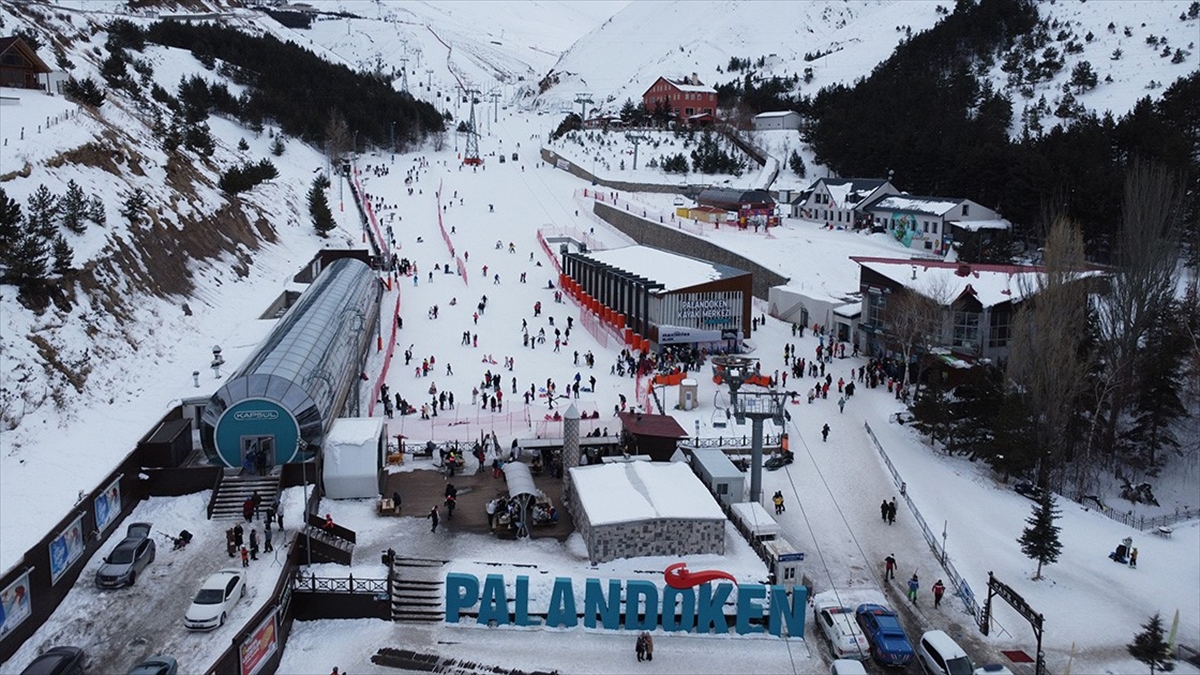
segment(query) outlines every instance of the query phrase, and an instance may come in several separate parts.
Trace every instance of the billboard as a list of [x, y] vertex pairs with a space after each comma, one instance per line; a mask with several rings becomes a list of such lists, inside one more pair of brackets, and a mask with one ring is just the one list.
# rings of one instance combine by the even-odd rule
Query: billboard
[[31, 612], [31, 598], [29, 580], [29, 571], [27, 570], [19, 578], [0, 593], [0, 638], [3, 638], [30, 616]]
[[85, 549], [82, 526], [83, 515], [81, 513], [67, 528], [49, 543], [51, 582], [55, 585], [63, 575], [81, 556]]
[[278, 650], [276, 614], [273, 610], [251, 633], [242, 643], [239, 647], [239, 658], [241, 675], [254, 675], [259, 672], [269, 659]]
[[102, 535], [109, 526], [117, 521], [121, 512], [121, 500], [119, 483], [121, 478], [119, 475], [111, 484], [107, 486], [101, 494], [94, 499], [96, 531]]

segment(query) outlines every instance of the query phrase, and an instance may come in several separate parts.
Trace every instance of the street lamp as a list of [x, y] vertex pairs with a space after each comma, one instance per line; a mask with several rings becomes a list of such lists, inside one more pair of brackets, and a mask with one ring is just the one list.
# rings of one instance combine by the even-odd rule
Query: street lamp
[[222, 350], [219, 345], [215, 345], [212, 347], [213, 359], [210, 365], [214, 372], [215, 379], [220, 379], [221, 377], [220, 368], [225, 362], [222, 356]]

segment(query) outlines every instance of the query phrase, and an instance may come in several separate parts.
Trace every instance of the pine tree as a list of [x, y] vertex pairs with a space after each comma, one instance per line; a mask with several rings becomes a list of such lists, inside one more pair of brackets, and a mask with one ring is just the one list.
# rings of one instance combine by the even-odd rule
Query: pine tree
[[60, 234], [55, 237], [52, 247], [53, 264], [52, 268], [54, 273], [61, 275], [67, 273], [71, 268], [73, 260], [73, 250], [69, 244], [63, 236]]
[[283, 141], [282, 133], [275, 136], [270, 148], [271, 154], [277, 157], [282, 155], [285, 150], [285, 145]]
[[798, 151], [793, 150], [788, 160], [789, 168], [800, 178], [806, 178], [806, 167], [804, 162]]
[[8, 197], [4, 189], [0, 186], [0, 262], [8, 262], [15, 246], [20, 237], [21, 231], [20, 226], [22, 218], [22, 212], [21, 205], [15, 200]]
[[120, 212], [122, 216], [126, 218], [131, 226], [135, 227], [142, 223], [145, 217], [148, 201], [144, 191], [140, 188], [135, 188], [134, 190], [125, 194], [124, 199]]
[[63, 225], [74, 234], [83, 234], [86, 230], [86, 224], [88, 205], [87, 199], [79, 185], [72, 179], [68, 183], [66, 192], [59, 202]]
[[1041, 573], [1043, 565], [1056, 562], [1062, 550], [1062, 544], [1059, 538], [1060, 528], [1053, 523], [1061, 513], [1056, 507], [1053, 494], [1047, 489], [1038, 503], [1034, 505], [1032, 514], [1026, 521], [1029, 525], [1018, 540], [1021, 545], [1022, 552], [1028, 557], [1038, 561], [1037, 571], [1033, 579], [1038, 580], [1042, 578]]
[[1173, 671], [1175, 665], [1169, 654], [1169, 648], [1164, 636], [1164, 631], [1160, 614], [1156, 612], [1147, 623], [1142, 625], [1143, 632], [1136, 634], [1133, 642], [1127, 645], [1128, 652], [1136, 659], [1149, 666], [1151, 675], [1155, 673], [1156, 669], [1165, 672]]
[[27, 199], [27, 222], [30, 227], [38, 232], [46, 239], [52, 238], [56, 231], [55, 222], [59, 212], [58, 198], [50, 192], [44, 184], [40, 184], [33, 194]]
[[94, 195], [88, 200], [87, 211], [87, 216], [89, 220], [98, 225], [102, 226], [106, 224], [106, 212], [103, 200], [98, 195]]
[[10, 261], [9, 276], [25, 291], [36, 288], [45, 280], [46, 274], [48, 251], [47, 241], [36, 228], [27, 221], [26, 226], [22, 231], [14, 249]]
[[327, 182], [323, 176], [318, 176], [314, 181], [308, 195], [309, 210], [312, 217], [314, 226], [320, 236], [325, 237], [336, 225], [330, 208], [324, 192], [324, 186]]

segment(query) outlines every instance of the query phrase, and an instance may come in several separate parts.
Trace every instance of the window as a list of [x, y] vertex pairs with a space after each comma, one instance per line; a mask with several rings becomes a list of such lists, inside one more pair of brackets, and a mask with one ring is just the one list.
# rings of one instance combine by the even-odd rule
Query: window
[[974, 350], [979, 347], [979, 314], [975, 312], [967, 312], [955, 311], [952, 342], [952, 346]]
[[729, 493], [729, 487], [727, 483], [717, 483], [717, 495], [725, 495]]
[[939, 226], [939, 225], [936, 221], [931, 224], [932, 226], [932, 230], [931, 230], [933, 234], [938, 234]]
[[1007, 347], [1011, 336], [1011, 324], [1012, 314], [1009, 312], [993, 312], [990, 316], [990, 323], [988, 345], [989, 348], [998, 348]]
[[962, 213], [963, 217], [968, 217], [970, 214], [970, 205], [965, 202], [962, 206]]
[[868, 293], [867, 298], [866, 314], [864, 323], [876, 330], [883, 330], [883, 325], [882, 315], [886, 307], [886, 298], [882, 293], [875, 289], [871, 289]]

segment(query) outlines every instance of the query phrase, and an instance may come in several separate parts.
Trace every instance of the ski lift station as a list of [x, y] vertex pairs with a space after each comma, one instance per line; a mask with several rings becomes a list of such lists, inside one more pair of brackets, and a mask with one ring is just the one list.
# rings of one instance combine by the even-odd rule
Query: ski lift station
[[357, 414], [357, 380], [362, 372], [365, 355], [377, 322], [381, 285], [374, 271], [362, 261], [344, 256], [329, 264], [221, 388], [208, 400], [200, 419], [200, 436], [205, 453], [213, 464], [240, 468], [251, 451], [264, 455], [268, 466], [309, 460], [321, 447], [336, 418], [349, 406], [350, 414]]

